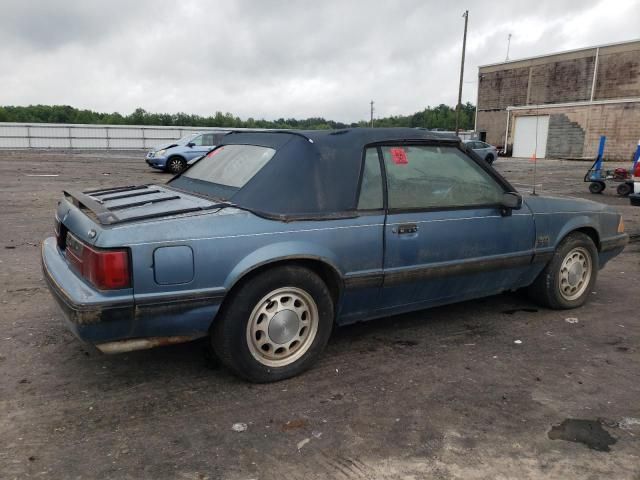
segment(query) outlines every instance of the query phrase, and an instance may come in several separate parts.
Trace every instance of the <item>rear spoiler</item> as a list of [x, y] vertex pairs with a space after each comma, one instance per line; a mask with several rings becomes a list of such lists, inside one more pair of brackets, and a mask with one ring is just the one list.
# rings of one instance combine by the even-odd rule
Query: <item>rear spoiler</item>
[[158, 198], [117, 205], [110, 208], [105, 205], [105, 201], [141, 196], [159, 192], [159, 190], [150, 190], [148, 184], [140, 186], [130, 186], [96, 190], [91, 190], [83, 192], [68, 190], [63, 191], [64, 196], [75, 206], [81, 210], [90, 212], [95, 219], [102, 225], [110, 225], [180, 214], [203, 210], [203, 207], [193, 207], [163, 212], [158, 212], [120, 218], [116, 211], [138, 206], [182, 198], [178, 195], [171, 195]]

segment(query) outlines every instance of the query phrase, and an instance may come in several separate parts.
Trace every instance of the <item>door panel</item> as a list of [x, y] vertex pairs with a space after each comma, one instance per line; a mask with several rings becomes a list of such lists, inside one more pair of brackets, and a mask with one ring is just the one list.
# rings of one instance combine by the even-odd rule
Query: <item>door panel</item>
[[203, 155], [214, 147], [207, 144], [212, 142], [213, 139], [211, 134], [204, 134], [196, 137], [191, 142], [195, 144], [191, 147], [187, 147], [187, 151], [185, 156], [187, 156], [189, 160]]
[[506, 212], [500, 207], [507, 184], [503, 184], [493, 173], [453, 145], [405, 145], [383, 146], [379, 149], [386, 172], [388, 213], [385, 225], [384, 292], [384, 303], [387, 309], [419, 304], [440, 303], [490, 294], [514, 287], [532, 259], [535, 234], [533, 216], [526, 206], [514, 212]]
[[[494, 293], [515, 286], [531, 261], [535, 234], [532, 214], [524, 206], [522, 211], [515, 212], [510, 216], [502, 216], [498, 209], [492, 208], [397, 214], [388, 216], [385, 228], [384, 303], [389, 307], [468, 297]], [[415, 225], [414, 232], [402, 233], [402, 226]]]

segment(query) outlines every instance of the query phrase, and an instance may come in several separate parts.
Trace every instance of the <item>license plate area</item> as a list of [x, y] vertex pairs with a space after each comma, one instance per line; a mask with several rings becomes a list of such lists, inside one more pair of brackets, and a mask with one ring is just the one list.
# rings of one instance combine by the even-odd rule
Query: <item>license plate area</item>
[[67, 232], [65, 238], [66, 247], [65, 252], [66, 257], [68, 261], [72, 268], [78, 272], [82, 272], [83, 256], [83, 251], [85, 247], [82, 242], [69, 232]]
[[66, 240], [68, 230], [60, 221], [56, 216], [54, 227], [55, 235], [57, 244], [60, 251], [64, 252], [66, 245]]

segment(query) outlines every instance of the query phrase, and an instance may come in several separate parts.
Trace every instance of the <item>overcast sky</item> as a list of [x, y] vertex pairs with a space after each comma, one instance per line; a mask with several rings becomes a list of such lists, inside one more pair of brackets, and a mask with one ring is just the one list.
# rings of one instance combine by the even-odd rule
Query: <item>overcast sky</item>
[[229, 1], [195, 0], [0, 0], [0, 105], [63, 104], [100, 111], [130, 113], [138, 106], [152, 112], [183, 112], [210, 115], [218, 111], [231, 112], [243, 118], [320, 117], [348, 122], [368, 118], [370, 99], [376, 102], [376, 117], [412, 113], [429, 105], [456, 103], [463, 25], [462, 12], [469, 7], [469, 27], [463, 100], [475, 103], [477, 66], [505, 60], [508, 33], [512, 33], [510, 59], [639, 38], [640, 0], [538, 0], [534, 2], [513, 0], [480, 1], [380, 0], [355, 1], [341, 0], [284, 1], [254, 0]]

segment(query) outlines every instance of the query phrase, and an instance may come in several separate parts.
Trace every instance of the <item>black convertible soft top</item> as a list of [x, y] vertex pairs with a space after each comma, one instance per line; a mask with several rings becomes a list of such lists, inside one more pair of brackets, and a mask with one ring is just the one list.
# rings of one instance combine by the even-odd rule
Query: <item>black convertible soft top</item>
[[248, 183], [229, 198], [230, 202], [239, 206], [280, 217], [297, 217], [338, 216], [354, 212], [357, 202], [358, 186], [362, 164], [364, 147], [374, 144], [402, 141], [441, 142], [457, 145], [460, 141], [456, 135], [409, 128], [356, 128], [343, 130], [320, 130], [304, 131], [284, 130], [262, 131], [233, 131], [223, 137], [221, 145], [230, 145], [234, 144], [263, 146], [275, 149], [276, 154]]

